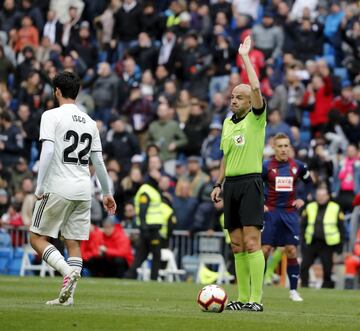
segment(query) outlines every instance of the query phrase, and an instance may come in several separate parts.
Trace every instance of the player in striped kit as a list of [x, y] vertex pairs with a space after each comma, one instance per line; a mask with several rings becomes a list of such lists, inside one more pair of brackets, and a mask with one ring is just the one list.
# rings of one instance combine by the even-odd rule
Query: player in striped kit
[[304, 200], [298, 197], [296, 186], [299, 179], [307, 185], [311, 185], [312, 182], [309, 170], [305, 164], [295, 159], [289, 157], [291, 145], [289, 137], [283, 133], [278, 133], [274, 138], [274, 145], [275, 155], [270, 159], [263, 162], [263, 170], [262, 175], [265, 185], [265, 204], [264, 227], [262, 233], [262, 247], [265, 257], [268, 257], [273, 247], [285, 246], [285, 252], [287, 256], [287, 273], [289, 278], [290, 288], [290, 299], [298, 302], [303, 301], [297, 290], [299, 275], [299, 264], [297, 258], [297, 247], [299, 243], [300, 231], [300, 220], [298, 211], [304, 204]]

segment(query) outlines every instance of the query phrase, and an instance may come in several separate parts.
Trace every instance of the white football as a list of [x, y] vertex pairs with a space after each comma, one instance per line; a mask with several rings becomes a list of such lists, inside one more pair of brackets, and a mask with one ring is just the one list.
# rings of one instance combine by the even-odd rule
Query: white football
[[223, 288], [217, 285], [208, 285], [203, 288], [199, 292], [197, 297], [197, 301], [201, 310], [207, 312], [215, 312], [219, 313], [223, 311], [227, 303], [227, 295]]

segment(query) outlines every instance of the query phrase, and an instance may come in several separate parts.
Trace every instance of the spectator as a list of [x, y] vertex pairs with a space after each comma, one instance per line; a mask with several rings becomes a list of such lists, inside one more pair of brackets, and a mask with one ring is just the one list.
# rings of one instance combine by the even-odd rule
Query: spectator
[[103, 244], [99, 248], [101, 257], [98, 262], [100, 265], [95, 269], [99, 270], [102, 275], [106, 277], [113, 277], [122, 278], [132, 263], [134, 259], [130, 242], [123, 229], [120, 224], [114, 224], [113, 220], [107, 218], [103, 223]]
[[29, 106], [31, 113], [37, 113], [41, 108], [41, 99], [43, 91], [43, 85], [38, 72], [37, 71], [33, 71], [29, 73], [29, 74], [26, 80], [21, 83], [20, 89], [18, 95], [19, 102], [23, 104], [27, 104]]
[[353, 110], [349, 110], [347, 114], [346, 113], [346, 118], [344, 123], [343, 126], [344, 132], [350, 144], [353, 144], [357, 146], [360, 146], [360, 115], [358, 111]]
[[64, 48], [66, 48], [74, 42], [78, 36], [79, 32], [80, 24], [79, 25], [80, 15], [79, 8], [73, 5], [70, 5], [68, 9], [68, 20], [64, 23], [63, 28], [63, 32], [61, 40], [61, 43]]
[[47, 13], [47, 20], [44, 26], [43, 33], [43, 37], [47, 37], [49, 40], [51, 44], [56, 44], [55, 43], [60, 45], [61, 43], [62, 36], [63, 32], [63, 24], [57, 19], [55, 11], [51, 10], [50, 9]]
[[119, 81], [116, 75], [111, 72], [110, 66], [107, 62], [103, 62], [98, 65], [97, 75], [93, 78], [96, 78], [92, 86], [92, 92], [91, 94], [94, 100], [95, 106], [95, 117], [103, 122], [107, 127], [111, 113], [114, 113], [118, 103], [117, 96]]
[[139, 66], [142, 71], [149, 70], [154, 71], [156, 67], [157, 63], [157, 59], [158, 51], [157, 47], [154, 45], [148, 33], [146, 32], [140, 32], [138, 36], [138, 40], [137, 44], [129, 48], [128, 54], [133, 57], [135, 61]]
[[32, 157], [31, 151], [33, 144], [38, 144], [39, 134], [40, 112], [34, 111], [36, 112], [31, 113], [28, 104], [20, 104], [17, 114], [19, 119], [19, 124], [21, 125], [22, 133], [24, 144], [24, 148], [23, 155], [27, 160], [31, 161]]
[[209, 89], [209, 96], [211, 97], [217, 92], [223, 92], [226, 88], [228, 84], [229, 80], [229, 76], [234, 63], [234, 59], [236, 55], [236, 50], [232, 47], [230, 38], [224, 33], [215, 36], [215, 44], [214, 48], [211, 53], [213, 54], [213, 62], [214, 72], [210, 82]]
[[199, 44], [198, 35], [194, 32], [190, 32], [185, 36], [183, 51], [181, 57], [182, 69], [182, 73], [185, 85], [188, 89], [192, 91], [192, 95], [199, 98], [201, 100], [207, 100], [208, 94], [207, 90], [208, 80], [207, 70], [210, 68], [212, 57], [209, 53], [206, 48]]
[[197, 199], [192, 197], [190, 193], [190, 183], [184, 179], [180, 179], [176, 186], [175, 195], [173, 201], [173, 206], [177, 222], [176, 228], [182, 230], [190, 230], [192, 226], [193, 220], [193, 216], [196, 209], [197, 203]]
[[9, 167], [10, 169], [17, 161], [22, 152], [23, 146], [23, 138], [20, 130], [13, 122], [11, 116], [8, 112], [2, 112], [0, 115], [0, 160], [5, 168]]
[[171, 175], [175, 175], [175, 167], [176, 153], [179, 148], [181, 148], [187, 144], [187, 139], [185, 135], [181, 130], [177, 122], [176, 122], [169, 117], [170, 115], [169, 105], [165, 103], [159, 104], [157, 111], [158, 120], [151, 123], [149, 129], [148, 144], [156, 144], [160, 149], [160, 155], [161, 159], [164, 163], [164, 167], [166, 172]]
[[214, 163], [214, 161], [220, 161], [223, 155], [222, 156], [222, 151], [220, 149], [221, 135], [222, 125], [218, 122], [212, 122], [209, 127], [210, 131], [207, 137], [203, 142], [201, 150], [201, 156], [207, 167], [208, 167]]
[[9, 197], [7, 192], [4, 188], [0, 188], [0, 221], [2, 217], [7, 211], [9, 206], [10, 200], [9, 202]]
[[26, 46], [31, 46], [35, 48], [36, 49], [39, 45], [39, 33], [37, 28], [33, 26], [33, 24], [32, 19], [28, 16], [24, 16], [21, 21], [21, 27], [18, 32], [17, 39], [14, 50], [15, 52], [19, 52]]
[[133, 58], [129, 56], [122, 62], [123, 66], [122, 71], [120, 75], [120, 80], [118, 90], [118, 102], [117, 109], [121, 109], [123, 105], [130, 95], [130, 91], [131, 87], [139, 85], [141, 80], [141, 73], [135, 62]]
[[167, 28], [161, 39], [161, 45], [159, 50], [159, 54], [157, 64], [161, 66], [165, 66], [168, 72], [173, 73], [175, 70], [176, 62], [179, 55], [180, 48], [177, 43], [176, 35], [173, 28]]
[[36, 1], [32, 0], [22, 0], [21, 3], [21, 14], [25, 16], [29, 16], [39, 32], [43, 31], [44, 25], [44, 18], [38, 3]]
[[29, 171], [28, 166], [27, 160], [22, 157], [19, 157], [12, 172], [11, 180], [9, 184], [9, 188], [10, 188], [12, 193], [17, 192], [22, 190], [22, 184], [24, 179], [27, 178], [32, 178], [32, 173]]
[[111, 45], [113, 49], [117, 42], [118, 59], [122, 59], [125, 50], [132, 42], [136, 41], [138, 36], [141, 31], [142, 27], [142, 12], [141, 5], [135, 0], [124, 0], [122, 5], [114, 15], [115, 21], [113, 32], [113, 40], [111, 41]]
[[346, 213], [350, 213], [352, 210], [352, 202], [356, 194], [360, 192], [360, 159], [359, 159], [357, 146], [350, 144], [346, 149], [346, 156], [340, 161], [338, 166], [338, 170], [335, 175], [340, 182], [339, 192], [337, 192], [338, 202], [342, 209]]
[[270, 137], [274, 137], [277, 133], [281, 132], [287, 135], [290, 139], [292, 146], [294, 142], [294, 140], [290, 126], [281, 119], [281, 115], [278, 109], [274, 109], [268, 112], [268, 122], [266, 128], [266, 136], [265, 141], [268, 142]]
[[0, 86], [6, 86], [9, 75], [13, 73], [14, 71], [14, 67], [10, 60], [5, 55], [3, 46], [0, 45]]
[[281, 51], [283, 46], [284, 37], [282, 28], [274, 25], [274, 19], [273, 14], [269, 12], [265, 12], [263, 16], [262, 23], [254, 26], [252, 32], [255, 46], [258, 50], [262, 51], [266, 59], [272, 58], [275, 59], [281, 55]]
[[197, 156], [191, 156], [187, 158], [188, 166], [188, 173], [182, 178], [188, 182], [189, 182], [190, 196], [196, 199], [199, 195], [200, 190], [205, 183], [209, 182], [210, 178], [208, 175], [201, 170], [201, 158]]
[[18, 23], [20, 20], [22, 15], [21, 15], [20, 11], [18, 11], [16, 7], [15, 0], [5, 0], [3, 4], [3, 8], [0, 12], [0, 30], [5, 31], [9, 33], [12, 28], [16, 28]]
[[187, 138], [188, 144], [183, 147], [182, 150], [186, 156], [196, 155], [200, 155], [202, 143], [207, 136], [209, 131], [209, 125], [207, 115], [204, 110], [205, 105], [196, 98], [191, 98], [191, 104], [190, 113], [188, 119], [186, 123], [183, 131]]
[[332, 92], [333, 85], [331, 80], [329, 68], [324, 64], [322, 64], [320, 70], [320, 74], [317, 74], [312, 77], [311, 83], [308, 84], [307, 89], [304, 95], [303, 105], [309, 108], [311, 112], [310, 115], [311, 128], [314, 136], [318, 132], [323, 132], [328, 119], [328, 114], [330, 110], [333, 99], [333, 90]]
[[129, 171], [131, 163], [131, 157], [136, 154], [140, 153], [138, 142], [135, 136], [127, 131], [125, 125], [124, 121], [119, 116], [115, 115], [111, 117], [109, 122], [111, 129], [108, 133], [104, 151], [109, 158], [113, 158], [120, 162], [121, 166], [125, 172]]
[[81, 59], [86, 65], [87, 69], [94, 69], [96, 64], [98, 60], [98, 56], [97, 47], [92, 42], [90, 36], [90, 25], [88, 21], [84, 21], [80, 23], [78, 35], [69, 42], [69, 49], [76, 52]]
[[343, 115], [346, 115], [349, 111], [353, 111], [356, 110], [357, 106], [353, 96], [352, 87], [349, 83], [349, 82], [344, 81], [346, 82], [342, 82], [341, 95], [334, 98], [331, 108], [335, 109]]

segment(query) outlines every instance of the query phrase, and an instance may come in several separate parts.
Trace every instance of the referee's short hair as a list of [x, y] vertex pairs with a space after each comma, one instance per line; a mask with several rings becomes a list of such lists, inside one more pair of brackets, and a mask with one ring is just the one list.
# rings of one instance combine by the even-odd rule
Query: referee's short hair
[[274, 141], [281, 139], [288, 139], [290, 140], [289, 136], [286, 134], [282, 132], [277, 133], [274, 137]]

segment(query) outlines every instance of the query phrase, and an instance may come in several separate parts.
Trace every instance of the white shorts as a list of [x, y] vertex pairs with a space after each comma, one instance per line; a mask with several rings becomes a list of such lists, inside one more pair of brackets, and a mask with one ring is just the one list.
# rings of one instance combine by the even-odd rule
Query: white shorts
[[66, 199], [54, 193], [46, 193], [42, 200], [36, 201], [31, 224], [30, 231], [38, 234], [55, 238], [58, 238], [60, 232], [65, 239], [76, 240], [88, 240], [90, 227], [90, 217], [91, 201], [78, 201]]

